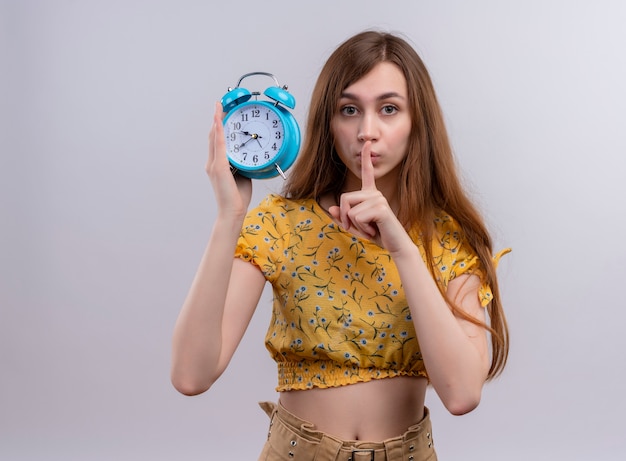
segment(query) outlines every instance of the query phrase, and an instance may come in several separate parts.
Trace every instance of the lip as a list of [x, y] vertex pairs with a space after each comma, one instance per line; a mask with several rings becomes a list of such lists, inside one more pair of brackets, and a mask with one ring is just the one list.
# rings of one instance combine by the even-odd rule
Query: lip
[[[376, 164], [380, 156], [379, 154], [372, 152], [370, 154], [370, 159], [371, 157], [372, 164]], [[361, 161], [361, 154], [360, 152], [356, 154], [356, 157], [359, 162]]]

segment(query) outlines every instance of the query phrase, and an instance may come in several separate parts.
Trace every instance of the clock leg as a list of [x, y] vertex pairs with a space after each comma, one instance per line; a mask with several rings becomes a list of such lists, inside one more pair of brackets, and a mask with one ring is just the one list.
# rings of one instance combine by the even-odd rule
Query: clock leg
[[275, 163], [275, 167], [278, 172], [283, 179], [286, 180], [286, 176], [282, 169], [280, 167], [277, 163]]

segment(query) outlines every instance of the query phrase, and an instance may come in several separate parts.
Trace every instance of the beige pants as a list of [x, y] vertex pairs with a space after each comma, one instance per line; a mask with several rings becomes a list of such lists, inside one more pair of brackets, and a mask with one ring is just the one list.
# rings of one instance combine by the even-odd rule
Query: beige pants
[[290, 413], [283, 406], [268, 402], [263, 402], [259, 404], [270, 417], [270, 423], [267, 441], [260, 456], [258, 461], [422, 461], [436, 461], [437, 457], [434, 449], [431, 426], [427, 407], [423, 420], [409, 428], [403, 435], [380, 442], [344, 441], [314, 429], [314, 425]]

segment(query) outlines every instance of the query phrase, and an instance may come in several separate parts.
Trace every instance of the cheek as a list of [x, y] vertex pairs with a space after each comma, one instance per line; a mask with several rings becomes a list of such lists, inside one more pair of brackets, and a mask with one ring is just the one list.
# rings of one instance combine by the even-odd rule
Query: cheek
[[396, 130], [392, 139], [394, 139], [397, 146], [399, 147], [403, 147], [404, 149], [408, 148], [410, 135], [411, 135], [411, 127], [412, 126], [409, 125], [400, 127]]
[[346, 146], [346, 135], [345, 130], [335, 127], [331, 126], [331, 130], [330, 130], [335, 148], [340, 153], [344, 151]]

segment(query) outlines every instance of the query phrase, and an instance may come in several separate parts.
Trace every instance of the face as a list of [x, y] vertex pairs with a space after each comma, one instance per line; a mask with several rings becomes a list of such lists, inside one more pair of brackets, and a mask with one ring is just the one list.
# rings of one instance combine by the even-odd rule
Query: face
[[338, 102], [338, 106], [331, 122], [331, 127], [336, 151], [348, 170], [345, 187], [348, 190], [359, 189], [361, 182], [361, 151], [365, 142], [372, 141], [371, 154], [377, 185], [394, 184], [397, 180], [400, 164], [406, 155], [412, 123], [409, 107], [407, 83], [400, 69], [392, 63], [382, 62], [374, 67], [368, 74], [344, 90]]

